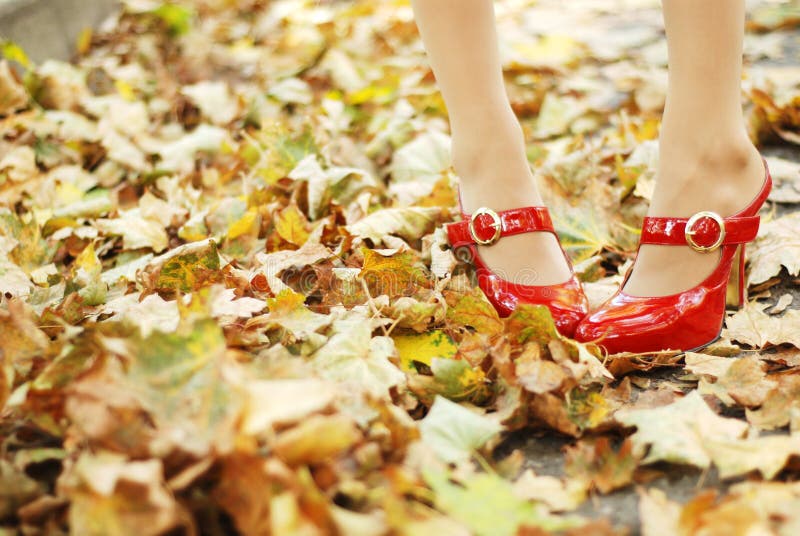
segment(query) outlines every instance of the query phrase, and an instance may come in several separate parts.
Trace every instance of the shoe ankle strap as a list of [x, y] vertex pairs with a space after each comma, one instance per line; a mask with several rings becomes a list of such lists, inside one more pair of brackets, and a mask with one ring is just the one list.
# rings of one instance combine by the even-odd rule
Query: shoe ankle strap
[[687, 245], [698, 252], [712, 252], [724, 245], [743, 244], [754, 240], [759, 232], [760, 216], [746, 216], [723, 218], [714, 212], [700, 212], [689, 218], [646, 217], [643, 224], [640, 243], [656, 245]]
[[494, 243], [502, 237], [537, 231], [555, 232], [549, 212], [546, 207], [526, 207], [496, 212], [486, 207], [481, 207], [470, 216], [462, 214], [462, 221], [447, 225], [447, 233], [453, 248], [471, 244], [490, 245]]

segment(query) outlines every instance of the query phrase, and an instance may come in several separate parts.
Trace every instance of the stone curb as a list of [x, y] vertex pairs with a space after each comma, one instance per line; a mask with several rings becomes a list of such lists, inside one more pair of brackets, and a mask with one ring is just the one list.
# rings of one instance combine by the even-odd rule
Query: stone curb
[[70, 58], [74, 50], [76, 41], [81, 31], [88, 27], [95, 27], [114, 11], [119, 0], [0, 0], [0, 38], [12, 40], [20, 45], [33, 60], [39, 62], [49, 58], [65, 60]]

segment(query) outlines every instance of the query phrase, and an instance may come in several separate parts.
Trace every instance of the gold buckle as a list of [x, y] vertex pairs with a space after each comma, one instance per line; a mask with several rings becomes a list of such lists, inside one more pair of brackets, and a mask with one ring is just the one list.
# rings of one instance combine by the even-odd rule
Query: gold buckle
[[[705, 253], [717, 250], [722, 244], [726, 235], [725, 223], [723, 218], [715, 212], [703, 211], [695, 214], [687, 221], [685, 231], [685, 239], [688, 245], [696, 251]], [[703, 246], [696, 243], [694, 239], [696, 232], [693, 228], [695, 224], [703, 218], [708, 218], [713, 220], [717, 225], [719, 229], [719, 234], [717, 239], [711, 246]]]
[[[502, 231], [502, 222], [498, 214], [490, 208], [482, 207], [475, 211], [471, 217], [468, 227], [471, 236], [475, 242], [481, 245], [492, 245], [499, 239]], [[481, 239], [475, 232], [475, 223], [478, 217], [485, 214], [489, 215], [493, 221], [489, 226], [495, 229], [494, 235], [488, 239]]]

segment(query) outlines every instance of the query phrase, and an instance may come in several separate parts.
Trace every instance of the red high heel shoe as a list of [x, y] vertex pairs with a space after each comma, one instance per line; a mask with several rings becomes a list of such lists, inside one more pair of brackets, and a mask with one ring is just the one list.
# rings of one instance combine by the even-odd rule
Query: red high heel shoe
[[518, 303], [525, 303], [545, 305], [550, 309], [558, 330], [565, 336], [572, 337], [578, 322], [588, 313], [588, 302], [583, 292], [581, 285], [570, 268], [572, 274], [570, 279], [563, 283], [545, 286], [527, 285], [513, 282], [500, 277], [487, 267], [479, 255], [475, 244], [490, 246], [503, 237], [530, 232], [555, 232], [548, 210], [544, 207], [528, 207], [497, 212], [481, 206], [471, 217], [462, 212], [462, 221], [447, 225], [448, 238], [453, 248], [468, 247], [476, 272], [479, 286], [501, 316], [508, 316], [514, 309]]
[[745, 300], [745, 244], [756, 239], [760, 223], [759, 210], [768, 197], [773, 182], [765, 160], [765, 179], [761, 191], [745, 209], [726, 219], [713, 212], [700, 212], [689, 218], [648, 217], [644, 219], [640, 244], [688, 246], [698, 252], [709, 253], [721, 250], [720, 262], [711, 275], [695, 287], [676, 294], [660, 297], [638, 297], [625, 294], [623, 289], [631, 270], [627, 274], [619, 291], [602, 306], [579, 324], [574, 338], [583, 342], [594, 342], [603, 347], [611, 354], [622, 352], [646, 353], [667, 350], [691, 351], [701, 349], [718, 339], [724, 321], [728, 283], [738, 286], [737, 300], [733, 305], [740, 306]]

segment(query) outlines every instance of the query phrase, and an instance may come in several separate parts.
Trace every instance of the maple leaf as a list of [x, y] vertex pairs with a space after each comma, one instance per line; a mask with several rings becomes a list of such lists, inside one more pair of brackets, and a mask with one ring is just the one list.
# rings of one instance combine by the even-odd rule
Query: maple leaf
[[530, 469], [522, 474], [513, 484], [514, 494], [519, 498], [546, 504], [551, 511], [562, 512], [574, 510], [584, 502], [587, 496], [587, 487], [585, 482], [575, 479], [568, 479], [564, 480], [551, 476], [538, 476]]
[[[800, 412], [800, 377], [793, 375], [784, 376], [780, 375], [773, 377], [775, 386], [768, 392], [759, 408], [755, 409], [745, 409], [748, 422], [762, 429], [769, 430], [786, 426], [792, 422], [794, 416]], [[795, 431], [794, 425], [791, 430]]]
[[764, 312], [769, 305], [757, 303], [748, 303], [745, 307], [726, 319], [724, 334], [727, 338], [758, 348], [773, 345], [789, 343], [800, 349], [800, 333], [792, 327], [800, 324], [800, 310], [788, 310], [782, 318], [769, 315]]
[[624, 425], [634, 426], [638, 429], [631, 438], [636, 456], [645, 454], [643, 463], [662, 461], [687, 464], [702, 468], [709, 467], [713, 459], [707, 442], [737, 439], [748, 429], [746, 423], [733, 419], [719, 417], [709, 408], [697, 391], [693, 391], [683, 398], [667, 406], [651, 409], [623, 409], [617, 412], [615, 418]]
[[481, 447], [501, 431], [501, 427], [495, 422], [455, 403], [441, 396], [437, 396], [427, 416], [420, 422], [420, 430], [423, 441], [430, 446], [442, 460], [453, 463], [467, 460], [475, 450]]
[[299, 209], [296, 204], [291, 204], [276, 214], [275, 225], [276, 232], [286, 241], [296, 246], [302, 246], [309, 237], [309, 233], [307, 229], [308, 223], [306, 217]]
[[396, 352], [392, 339], [388, 337], [371, 337], [371, 327], [361, 319], [343, 319], [335, 322], [332, 333], [326, 344], [312, 354], [312, 364], [322, 377], [347, 385], [359, 391], [364, 391], [378, 398], [388, 398], [390, 388], [405, 384], [405, 375], [389, 360]]
[[413, 370], [415, 362], [431, 366], [433, 358], [452, 358], [458, 350], [452, 338], [443, 331], [439, 330], [434, 330], [426, 333], [414, 334], [393, 334], [392, 338], [399, 356], [401, 365], [404, 370]]
[[123, 455], [107, 452], [93, 454], [86, 452], [77, 459], [58, 480], [59, 492], [70, 499], [69, 522], [72, 529], [83, 534], [101, 534], [118, 535], [135, 533], [154, 536], [181, 525], [182, 510], [168, 490], [164, 481], [162, 464], [160, 460], [128, 461]]
[[784, 266], [790, 275], [800, 275], [800, 241], [797, 231], [800, 226], [800, 214], [791, 214], [762, 224], [757, 238], [749, 252], [748, 257], [750, 264], [749, 281], [751, 285], [762, 283], [779, 273]]
[[582, 441], [567, 449], [565, 471], [568, 476], [589, 482], [602, 493], [609, 493], [632, 483], [634, 474], [640, 460], [633, 452], [633, 444], [628, 437], [616, 451], [612, 448], [610, 440], [606, 437], [601, 437], [594, 440]]
[[34, 218], [27, 222], [20, 219], [6, 207], [0, 207], [0, 235], [16, 240], [16, 246], [11, 251], [8, 259], [27, 272], [49, 263], [55, 252], [55, 247], [43, 238], [40, 227]]
[[437, 207], [407, 207], [405, 208], [390, 208], [377, 211], [346, 227], [348, 232], [355, 236], [372, 240], [376, 244], [382, 243], [388, 235], [395, 235], [408, 241], [413, 241], [421, 238], [432, 230], [435, 225], [442, 220], [442, 209]]
[[493, 334], [501, 332], [504, 328], [497, 312], [479, 288], [473, 288], [467, 293], [444, 292], [448, 305], [446, 316], [449, 323], [456, 326], [469, 326], [482, 333]]
[[0, 97], [0, 115], [6, 116], [18, 110], [27, 106], [29, 100], [29, 96], [22, 85], [12, 72], [9, 66], [9, 62], [4, 59], [0, 63]]
[[362, 248], [362, 253], [364, 257], [364, 262], [359, 276], [366, 282], [371, 295], [375, 296], [384, 294], [393, 297], [401, 295], [407, 295], [421, 288], [430, 287], [429, 282], [417, 261], [417, 255], [411, 251], [405, 251], [388, 256], [383, 255], [371, 249]]
[[318, 415], [305, 419], [297, 426], [278, 435], [273, 444], [276, 455], [290, 465], [311, 464], [324, 462], [341, 454], [353, 447], [361, 439], [361, 435], [353, 420], [344, 415], [339, 414], [327, 416]]
[[178, 291], [186, 293], [195, 291], [204, 286], [222, 281], [218, 249], [214, 240], [206, 240], [197, 243], [187, 244], [169, 251], [168, 253], [153, 260], [147, 265], [148, 285], [155, 290], [164, 291]]
[[[125, 372], [113, 367], [106, 372], [110, 377], [104, 380], [132, 398], [152, 417], [156, 434], [150, 448], [156, 452], [178, 449], [198, 455], [206, 454], [211, 448], [225, 452], [234, 440], [233, 427], [241, 406], [241, 398], [223, 378], [223, 368], [225, 361], [225, 342], [221, 329], [215, 320], [206, 318], [179, 325], [175, 333], [155, 331], [146, 336], [130, 339], [124, 351], [129, 361]], [[71, 411], [75, 416], [89, 409], [82, 406], [81, 399], [76, 399]]]
[[32, 366], [35, 358], [43, 355], [49, 349], [49, 338], [39, 327], [34, 314], [26, 304], [18, 299], [8, 300], [7, 310], [0, 309], [0, 331], [3, 335], [0, 339], [0, 355], [3, 364], [2, 371], [3, 375], [0, 392], [5, 392], [6, 398], [9, 394], [14, 376], [14, 371], [22, 377], [27, 376]]
[[579, 526], [584, 523], [578, 518], [551, 516], [543, 506], [517, 497], [510, 483], [493, 474], [478, 474], [471, 477], [460, 485], [450, 482], [445, 474], [426, 472], [425, 479], [435, 493], [437, 507], [465, 525], [477, 536], [494, 536], [515, 535], [523, 527], [535, 527], [548, 531], [557, 531]]

